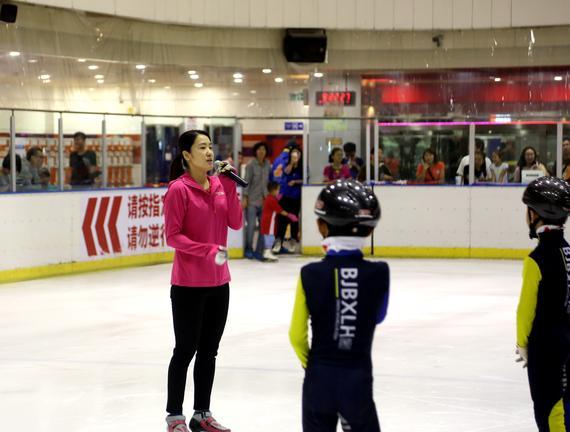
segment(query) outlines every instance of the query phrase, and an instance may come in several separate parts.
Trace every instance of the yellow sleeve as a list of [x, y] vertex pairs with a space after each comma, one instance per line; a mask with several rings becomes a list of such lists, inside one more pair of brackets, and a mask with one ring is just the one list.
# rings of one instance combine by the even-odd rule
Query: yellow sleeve
[[523, 264], [523, 282], [517, 312], [517, 345], [523, 347], [527, 347], [528, 343], [528, 338], [531, 332], [536, 312], [537, 299], [538, 293], [538, 287], [542, 277], [538, 264], [530, 257], [526, 257]]
[[297, 287], [292, 319], [289, 332], [289, 338], [297, 356], [301, 362], [303, 367], [306, 368], [309, 353], [308, 332], [308, 327], [309, 311], [306, 302], [306, 298], [302, 283], [301, 277], [299, 277]]

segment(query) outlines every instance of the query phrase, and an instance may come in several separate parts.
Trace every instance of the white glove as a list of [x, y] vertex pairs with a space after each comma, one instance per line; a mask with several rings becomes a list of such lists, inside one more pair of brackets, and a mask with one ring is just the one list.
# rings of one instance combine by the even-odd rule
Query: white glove
[[215, 264], [219, 266], [223, 265], [227, 260], [228, 257], [227, 248], [226, 248], [222, 246], [218, 246], [218, 251], [215, 256]]
[[516, 350], [516, 355], [520, 356], [516, 359], [516, 363], [521, 362], [522, 362], [522, 367], [526, 369], [528, 362], [528, 349], [517, 345]]

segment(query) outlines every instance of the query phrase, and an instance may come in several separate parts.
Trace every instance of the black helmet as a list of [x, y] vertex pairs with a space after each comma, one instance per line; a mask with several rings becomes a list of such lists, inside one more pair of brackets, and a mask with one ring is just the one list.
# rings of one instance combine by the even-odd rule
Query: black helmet
[[327, 186], [322, 190], [317, 199], [314, 210], [316, 215], [332, 227], [350, 227], [374, 228], [377, 224], [381, 215], [380, 205], [376, 197], [370, 187], [350, 179], [348, 180], [338, 180], [334, 183]]
[[537, 213], [541, 218], [549, 220], [559, 220], [567, 217], [570, 210], [570, 185], [564, 180], [553, 177], [540, 177], [529, 184], [524, 192], [522, 200], [525, 204]]

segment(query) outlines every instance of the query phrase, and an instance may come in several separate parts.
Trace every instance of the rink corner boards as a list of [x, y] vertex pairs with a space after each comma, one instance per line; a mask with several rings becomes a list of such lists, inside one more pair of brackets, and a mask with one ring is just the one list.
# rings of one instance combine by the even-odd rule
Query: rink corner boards
[[[142, 266], [159, 264], [173, 262], [174, 252], [161, 252], [161, 253], [127, 256], [109, 258], [90, 261], [55, 264], [35, 267], [0, 271], [0, 284], [5, 283], [59, 276], [70, 275], [81, 273]], [[243, 258], [243, 252], [241, 248], [233, 248], [228, 250], [230, 258]]]
[[[366, 256], [370, 256], [388, 258], [422, 258], [427, 259], [431, 258], [436, 259], [522, 259], [530, 253], [531, 249], [511, 249], [489, 248], [451, 248], [429, 247], [375, 247], [373, 255], [369, 246], [368, 247], [363, 249]], [[302, 247], [302, 254], [309, 256], [318, 256], [324, 254], [322, 247], [317, 246]]]

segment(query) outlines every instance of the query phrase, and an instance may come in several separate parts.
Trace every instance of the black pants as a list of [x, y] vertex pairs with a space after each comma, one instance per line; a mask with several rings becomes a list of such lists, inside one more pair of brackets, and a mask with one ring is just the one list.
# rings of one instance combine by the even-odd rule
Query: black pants
[[368, 370], [343, 368], [309, 364], [305, 376], [303, 387], [302, 406], [302, 414], [303, 432], [335, 432], [337, 423], [340, 417], [343, 430], [354, 432], [381, 432], [372, 391], [372, 373]]
[[[567, 375], [570, 371], [568, 367], [568, 354], [564, 352], [558, 352], [547, 347], [537, 347], [530, 345], [529, 350], [528, 372], [529, 384], [534, 407], [534, 414], [539, 432], [551, 432], [550, 424], [560, 426], [565, 425], [563, 430], [570, 430], [570, 397], [567, 382]], [[562, 401], [564, 417], [560, 409], [553, 411], [553, 408]], [[556, 431], [561, 430], [556, 427]]]
[[[279, 214], [277, 218], [277, 233], [276, 238], [283, 240], [289, 223], [291, 226], [291, 238], [297, 240], [298, 240], [299, 224], [298, 222], [293, 222], [287, 217]], [[289, 213], [292, 213], [299, 217], [301, 202], [300, 198], [293, 198], [283, 196], [279, 202], [282, 208]]]
[[171, 296], [174, 330], [176, 343], [168, 372], [168, 393], [167, 412], [172, 415], [182, 415], [182, 410], [188, 367], [195, 354], [196, 358], [193, 372], [194, 380], [194, 410], [208, 410], [210, 406], [210, 398], [215, 372], [215, 365], [218, 347], [224, 330], [227, 317], [229, 300], [229, 284], [216, 287], [198, 288], [171, 286]]

